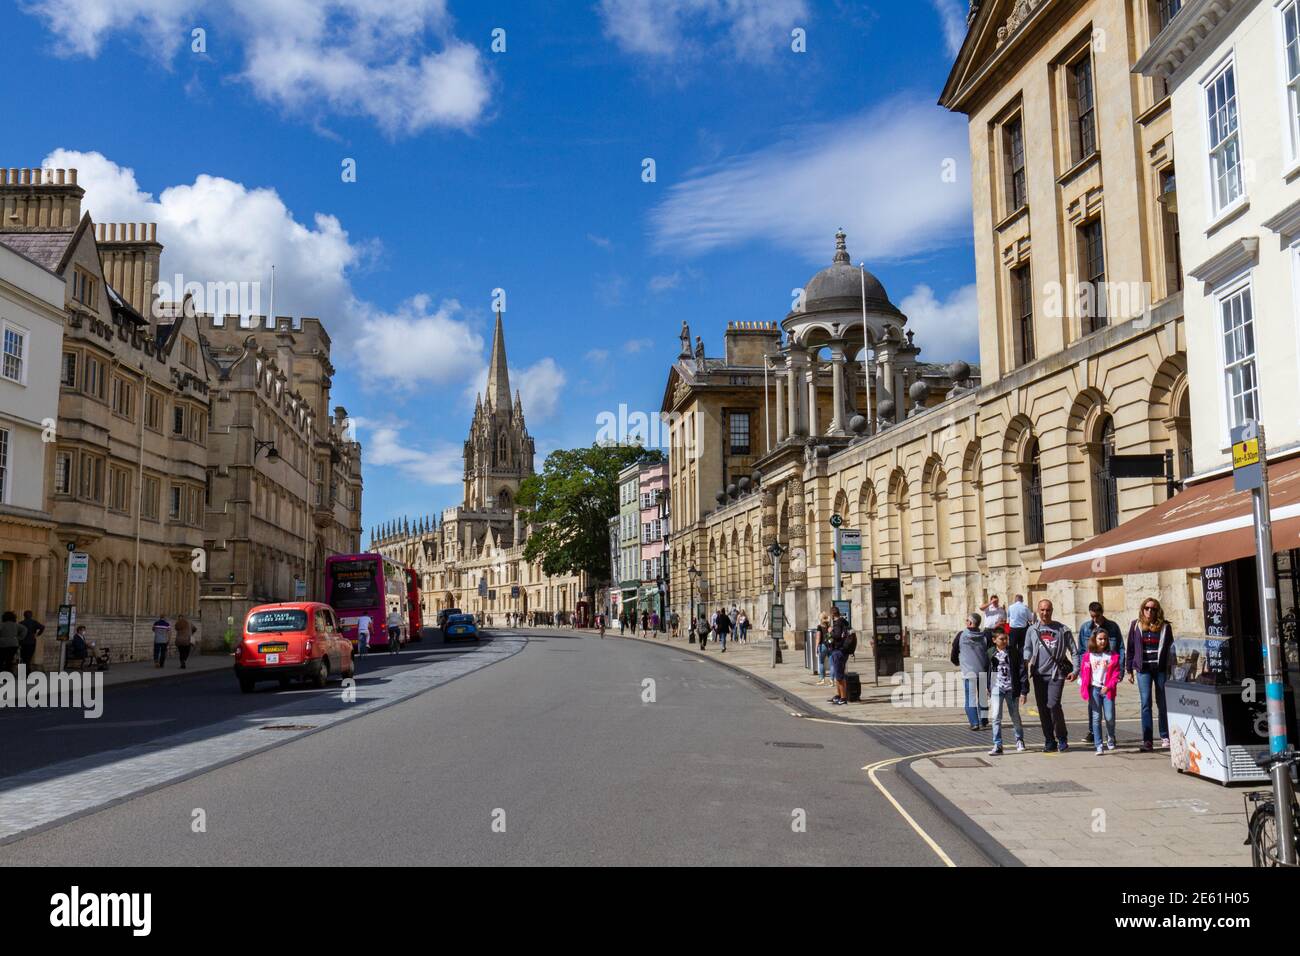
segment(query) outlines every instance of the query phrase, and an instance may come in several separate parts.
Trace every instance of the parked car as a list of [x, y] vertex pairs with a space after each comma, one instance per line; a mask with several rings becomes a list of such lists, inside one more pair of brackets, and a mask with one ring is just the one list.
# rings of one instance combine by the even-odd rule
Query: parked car
[[283, 688], [293, 678], [300, 678], [322, 689], [333, 674], [346, 678], [355, 674], [351, 642], [343, 636], [334, 612], [328, 605], [316, 602], [286, 602], [253, 607], [246, 617], [241, 638], [236, 645], [234, 670], [242, 692], [250, 693], [258, 681], [277, 680]]
[[444, 629], [445, 640], [479, 640], [478, 627], [472, 614], [454, 613], [448, 616]]

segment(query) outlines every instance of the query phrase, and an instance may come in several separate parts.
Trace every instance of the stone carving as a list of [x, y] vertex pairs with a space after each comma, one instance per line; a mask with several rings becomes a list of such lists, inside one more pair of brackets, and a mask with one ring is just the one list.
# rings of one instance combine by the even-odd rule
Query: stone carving
[[1037, 8], [1042, 4], [1043, 0], [1017, 0], [1006, 22], [997, 32], [997, 46], [1002, 46], [1020, 27]]

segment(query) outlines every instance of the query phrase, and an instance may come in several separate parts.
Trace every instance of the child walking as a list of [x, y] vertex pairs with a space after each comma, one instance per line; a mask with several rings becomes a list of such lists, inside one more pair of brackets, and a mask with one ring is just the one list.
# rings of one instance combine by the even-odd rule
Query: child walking
[[[1090, 703], [1092, 733], [1098, 755], [1115, 750], [1115, 700], [1122, 673], [1119, 654], [1110, 650], [1108, 636], [1098, 628], [1090, 638], [1081, 664], [1080, 681], [1081, 696]], [[1101, 730], [1104, 717], [1107, 733], [1104, 739]]]

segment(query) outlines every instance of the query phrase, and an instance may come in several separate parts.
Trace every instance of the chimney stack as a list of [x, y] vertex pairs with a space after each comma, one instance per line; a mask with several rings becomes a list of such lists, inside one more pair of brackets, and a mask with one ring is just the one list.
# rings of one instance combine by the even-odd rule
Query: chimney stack
[[85, 191], [77, 185], [76, 169], [0, 168], [0, 232], [72, 232], [81, 219], [81, 202]]
[[[96, 234], [105, 279], [129, 304], [154, 325], [158, 319], [154, 315], [162, 245], [156, 241], [156, 223], [98, 223]], [[173, 299], [181, 300], [181, 290], [173, 290]]]

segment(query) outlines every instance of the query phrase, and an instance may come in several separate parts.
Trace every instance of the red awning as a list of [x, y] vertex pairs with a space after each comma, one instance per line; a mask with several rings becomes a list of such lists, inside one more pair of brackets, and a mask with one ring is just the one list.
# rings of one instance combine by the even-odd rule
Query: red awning
[[[1038, 582], [1076, 580], [1179, 569], [1196, 569], [1254, 555], [1255, 549], [1251, 491], [1235, 492], [1231, 473], [1189, 488], [1116, 528], [1044, 562]], [[1270, 464], [1268, 472], [1274, 550], [1300, 547], [1300, 456]]]

